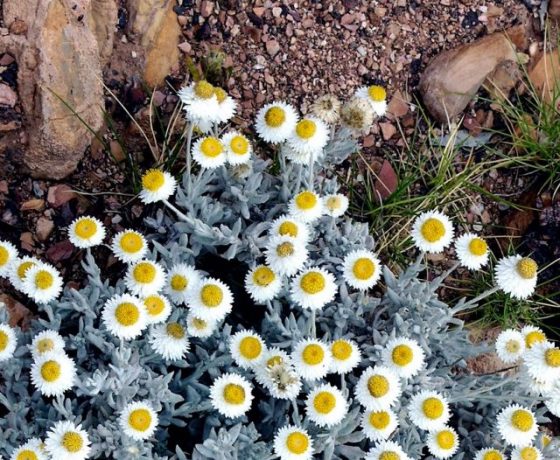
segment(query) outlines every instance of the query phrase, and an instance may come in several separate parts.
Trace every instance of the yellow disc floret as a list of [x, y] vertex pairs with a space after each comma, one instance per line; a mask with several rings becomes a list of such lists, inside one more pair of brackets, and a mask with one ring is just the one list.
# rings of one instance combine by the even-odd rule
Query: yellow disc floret
[[335, 408], [336, 404], [336, 400], [335, 396], [331, 393], [326, 391], [322, 391], [317, 394], [314, 398], [313, 403], [314, 408], [318, 413], [323, 414], [328, 414]]
[[167, 324], [166, 329], [167, 335], [177, 340], [182, 339], [185, 337], [185, 333], [184, 329], [182, 325], [176, 322], [172, 322], [172, 323]]
[[36, 453], [31, 450], [27, 449], [23, 449], [25, 450], [20, 451], [15, 459], [16, 460], [38, 460]]
[[350, 343], [345, 340], [340, 339], [333, 342], [331, 348], [331, 352], [334, 358], [338, 360], [344, 361], [348, 359], [352, 354], [352, 347]]
[[286, 257], [290, 256], [294, 254], [295, 250], [293, 243], [292, 243], [288, 241], [286, 242], [280, 243], [276, 248], [276, 252], [279, 257]]
[[396, 452], [392, 451], [383, 451], [379, 456], [379, 460], [399, 460], [401, 459], [400, 455]]
[[298, 235], [298, 228], [297, 224], [291, 221], [284, 221], [279, 227], [278, 231], [279, 235], [285, 236], [287, 235], [293, 237], [297, 237]]
[[206, 284], [201, 291], [200, 297], [203, 303], [207, 307], [212, 307], [210, 308], [216, 307], [222, 303], [223, 299], [223, 294], [222, 290], [219, 285], [211, 284]]
[[369, 424], [373, 427], [379, 430], [382, 430], [388, 427], [391, 420], [390, 415], [387, 411], [379, 411], [377, 412], [371, 412], [369, 416]]
[[152, 263], [148, 262], [140, 262], [134, 267], [133, 272], [133, 277], [136, 282], [143, 284], [148, 284], [153, 282], [157, 274], [156, 269]]
[[296, 132], [298, 136], [303, 139], [309, 139], [315, 135], [317, 128], [316, 124], [313, 120], [305, 119], [297, 123], [296, 128]]
[[214, 93], [217, 99], [220, 104], [226, 100], [228, 96], [227, 92], [223, 89], [219, 87], [215, 87], [214, 89]]
[[257, 358], [261, 355], [262, 349], [262, 344], [260, 340], [256, 337], [249, 336], [242, 339], [239, 344], [239, 353], [246, 359], [253, 360]]
[[356, 260], [353, 266], [352, 271], [354, 276], [359, 280], [367, 280], [373, 276], [376, 268], [375, 263], [371, 259], [363, 257]]
[[286, 119], [286, 114], [283, 108], [275, 106], [268, 109], [265, 115], [265, 121], [268, 126], [274, 128], [278, 128], [284, 123]]
[[151, 169], [144, 174], [142, 178], [142, 187], [146, 190], [151, 192], [155, 192], [159, 190], [163, 186], [165, 182], [165, 177], [163, 172], [159, 170], [155, 169]]
[[26, 275], [27, 270], [36, 265], [35, 262], [30, 261], [27, 261], [23, 262], [19, 265], [17, 270], [17, 274], [20, 280], [24, 280]]
[[495, 450], [490, 450], [485, 453], [482, 460], [504, 460], [503, 456], [499, 451]]
[[542, 332], [538, 330], [534, 330], [526, 334], [525, 337], [526, 347], [530, 349], [531, 347], [537, 343], [540, 343], [546, 341], [546, 335]]
[[386, 90], [382, 87], [378, 85], [373, 85], [368, 87], [368, 94], [370, 99], [375, 102], [381, 102], [386, 100]]
[[231, 139], [230, 143], [230, 147], [232, 152], [237, 155], [244, 155], [248, 152], [249, 146], [249, 142], [244, 136], [236, 135]]
[[511, 417], [511, 422], [514, 427], [519, 430], [523, 432], [529, 432], [532, 428], [534, 423], [532, 414], [526, 410], [519, 409], [514, 411]]
[[545, 360], [548, 365], [552, 367], [560, 367], [560, 349], [558, 348], [551, 348], [545, 351]]
[[192, 325], [198, 330], [203, 330], [207, 327], [207, 323], [206, 321], [196, 317], [195, 316], [192, 320]]
[[302, 358], [305, 364], [310, 365], [317, 365], [323, 362], [324, 358], [324, 352], [323, 348], [319, 345], [315, 344], [308, 344], [304, 349], [302, 354]]
[[157, 295], [152, 295], [144, 298], [144, 304], [149, 315], [156, 316], [163, 312], [164, 308], [165, 308], [165, 304], [161, 297]]
[[56, 381], [60, 378], [61, 374], [61, 367], [59, 363], [53, 360], [49, 360], [42, 364], [40, 371], [42, 378], [47, 382], [51, 383]]
[[338, 209], [342, 206], [342, 201], [340, 197], [335, 195], [336, 196], [332, 196], [327, 199], [325, 204], [327, 208], [331, 211], [334, 211]]
[[141, 236], [137, 234], [132, 232], [124, 233], [121, 238], [119, 243], [122, 250], [127, 253], [132, 253], [130, 254], [136, 253], [141, 250], [144, 246], [143, 240]]
[[536, 460], [540, 457], [539, 456], [535, 448], [533, 447], [523, 447], [525, 448], [521, 449], [520, 454], [521, 460]]
[[367, 384], [368, 390], [371, 396], [378, 398], [385, 396], [390, 390], [390, 385], [388, 380], [384, 375], [375, 374], [368, 378]]
[[439, 219], [433, 218], [429, 218], [421, 225], [421, 233], [425, 240], [431, 243], [439, 241], [445, 234], [445, 228], [443, 223]]
[[443, 415], [444, 410], [444, 406], [443, 402], [439, 399], [434, 397], [431, 397], [424, 400], [422, 406], [422, 410], [425, 416], [431, 420], [435, 420], [439, 418]]
[[87, 218], [82, 218], [76, 223], [75, 228], [75, 233], [79, 238], [84, 239], [88, 239], [94, 236], [98, 232], [97, 223], [93, 219]]
[[486, 254], [488, 249], [487, 242], [482, 239], [477, 237], [472, 239], [469, 243], [469, 251], [475, 256], [482, 256]]
[[136, 324], [140, 317], [140, 313], [136, 305], [132, 303], [127, 302], [123, 302], [116, 307], [115, 312], [115, 318], [120, 325], [125, 326], [131, 326]]
[[152, 422], [152, 416], [149, 410], [144, 408], [140, 408], [132, 411], [129, 415], [128, 420], [130, 427], [137, 431], [143, 432], [147, 431], [150, 427]]
[[518, 353], [521, 347], [521, 344], [516, 340], [510, 340], [505, 344], [505, 348], [508, 353], [512, 353], [513, 354]]
[[517, 262], [516, 269], [518, 273], [522, 278], [527, 279], [531, 279], [535, 277], [537, 273], [538, 267], [537, 263], [533, 259], [529, 258], [522, 258]]
[[298, 209], [304, 210], [308, 210], [312, 209], [318, 204], [318, 199], [314, 192], [308, 191], [303, 191], [297, 195], [295, 199], [295, 203]]
[[9, 337], [5, 332], [0, 330], [0, 352], [4, 351], [7, 347], [9, 343]]
[[270, 368], [271, 367], [272, 367], [283, 364], [284, 360], [282, 357], [283, 356], [276, 355], [274, 356], [273, 356], [266, 361], [266, 366]]
[[266, 287], [270, 285], [276, 278], [275, 274], [269, 267], [261, 266], [254, 270], [253, 277], [253, 282], [258, 286], [262, 287]]
[[41, 354], [45, 353], [54, 349], [54, 345], [55, 345], [53, 340], [49, 338], [43, 338], [38, 341], [36, 345], [36, 350]]
[[454, 433], [448, 430], [444, 430], [437, 433], [436, 437], [436, 441], [439, 447], [446, 450], [452, 449], [455, 443], [455, 438]]
[[223, 148], [222, 144], [218, 138], [212, 137], [207, 137], [203, 139], [200, 145], [200, 149], [203, 155], [207, 157], [214, 158], [218, 156], [223, 153]]
[[411, 363], [414, 357], [412, 349], [406, 344], [402, 344], [395, 347], [392, 352], [392, 359], [393, 363], [397, 365], [402, 367], [407, 365]]
[[187, 288], [188, 284], [188, 280], [184, 276], [179, 274], [176, 274], [172, 276], [170, 283], [173, 290], [178, 291], [183, 291]]
[[194, 90], [196, 96], [202, 99], [209, 99], [215, 94], [215, 90], [214, 86], [205, 80], [201, 80], [195, 83]]
[[54, 281], [54, 277], [49, 271], [45, 270], [41, 270], [36, 273], [34, 281], [36, 288], [42, 290], [48, 289], [53, 286]]
[[68, 452], [75, 453], [80, 451], [83, 447], [84, 442], [81, 435], [78, 433], [69, 431], [64, 434], [62, 438], [62, 445]]
[[322, 273], [315, 271], [310, 271], [303, 275], [300, 281], [300, 286], [303, 291], [307, 294], [313, 295], [318, 293], [324, 290], [326, 285], [326, 280]]
[[1, 267], [7, 264], [9, 260], [9, 257], [10, 255], [8, 251], [4, 246], [0, 246], [0, 267]]
[[242, 386], [237, 384], [229, 383], [224, 388], [223, 392], [223, 396], [225, 401], [230, 404], [237, 405], [242, 404], [245, 400], [245, 390]]
[[309, 445], [309, 441], [308, 437], [304, 433], [298, 432], [292, 432], [287, 436], [286, 441], [286, 447], [290, 453], [297, 455], [304, 454], [308, 449]]

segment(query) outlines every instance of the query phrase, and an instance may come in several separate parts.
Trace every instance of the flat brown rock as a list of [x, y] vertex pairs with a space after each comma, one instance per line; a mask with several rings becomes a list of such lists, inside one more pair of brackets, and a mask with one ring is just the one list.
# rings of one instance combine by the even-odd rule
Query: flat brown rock
[[560, 83], [560, 57], [557, 49], [543, 54], [541, 56], [529, 73], [529, 78], [531, 82], [541, 98], [547, 102], [551, 102], [554, 94], [558, 94]]

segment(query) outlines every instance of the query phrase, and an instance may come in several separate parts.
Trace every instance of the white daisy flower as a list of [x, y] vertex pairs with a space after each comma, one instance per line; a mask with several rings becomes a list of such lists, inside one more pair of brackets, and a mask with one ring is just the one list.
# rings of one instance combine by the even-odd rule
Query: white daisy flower
[[305, 403], [307, 417], [313, 422], [320, 427], [330, 427], [336, 425], [341, 422], [347, 413], [348, 409], [348, 403], [341, 391], [337, 388], [329, 384], [323, 384], [317, 386], [313, 389], [309, 393]]
[[306, 223], [312, 222], [321, 217], [323, 213], [323, 200], [315, 192], [308, 190], [304, 190], [296, 195], [288, 204], [288, 208], [289, 214], [299, 221]]
[[539, 328], [535, 326], [527, 325], [522, 328], [521, 332], [524, 336], [526, 349], [531, 349], [535, 344], [547, 341], [546, 334]]
[[150, 169], [144, 173], [141, 180], [142, 184], [142, 189], [139, 194], [139, 198], [143, 203], [148, 204], [157, 202], [167, 200], [174, 194], [177, 184], [176, 180], [174, 178], [170, 173], [156, 169]]
[[410, 459], [398, 444], [392, 441], [383, 441], [370, 450], [367, 454], [364, 460], [410, 460]]
[[320, 340], [310, 339], [304, 339], [296, 344], [291, 355], [292, 361], [295, 367], [296, 372], [303, 378], [311, 381], [320, 379], [326, 376], [329, 371], [332, 359], [328, 346]]
[[16, 259], [11, 265], [8, 270], [8, 276], [10, 281], [14, 288], [23, 293], [24, 287], [24, 283], [28, 270], [34, 266], [43, 262], [35, 258], [27, 256]]
[[531, 258], [515, 255], [513, 256], [505, 257], [499, 260], [495, 268], [495, 279], [498, 286], [502, 290], [513, 297], [521, 300], [526, 299], [532, 295], [536, 287], [538, 266], [536, 262]]
[[355, 387], [355, 396], [358, 402], [368, 410], [381, 410], [390, 408], [400, 396], [401, 392], [401, 385], [398, 377], [391, 369], [381, 366], [367, 367], [361, 375]]
[[371, 441], [387, 440], [398, 427], [398, 418], [396, 414], [389, 409], [385, 409], [381, 410], [365, 411], [362, 418], [361, 425], [363, 431], [367, 438]]
[[55, 423], [53, 427], [47, 432], [47, 436], [45, 442], [45, 448], [47, 453], [51, 456], [53, 460], [57, 459], [72, 460], [84, 460], [88, 458], [91, 450], [90, 445], [91, 444], [86, 431], [85, 432], [80, 426], [68, 421], [60, 421]]
[[382, 86], [376, 85], [372, 85], [368, 87], [361, 87], [355, 92], [355, 97], [368, 101], [368, 102], [375, 113], [378, 117], [384, 116], [387, 110], [388, 105], [386, 99], [386, 90]]
[[165, 359], [172, 361], [183, 359], [189, 348], [189, 342], [186, 330], [179, 322], [170, 322], [166, 324], [156, 324], [152, 329], [149, 340], [151, 346], [154, 351]]
[[415, 246], [424, 252], [437, 253], [443, 251], [452, 242], [454, 234], [453, 224], [447, 216], [437, 211], [424, 212], [418, 217], [414, 221], [411, 233]]
[[7, 324], [0, 324], [0, 363], [9, 359], [12, 358], [17, 346], [17, 339], [16, 334], [14, 329]]
[[276, 455], [282, 460], [312, 460], [313, 456], [313, 440], [305, 429], [295, 426], [285, 426], [279, 430], [273, 441], [275, 455]]
[[225, 149], [226, 153], [227, 162], [232, 165], [237, 165], [246, 163], [251, 160], [252, 147], [250, 142], [247, 137], [236, 131], [230, 131], [222, 136], [221, 142]]
[[528, 373], [533, 379], [544, 382], [548, 381], [553, 382], [560, 379], [560, 349], [550, 342], [540, 342], [532, 346], [530, 350], [527, 350], [524, 356], [524, 360]]
[[292, 276], [304, 266], [308, 259], [308, 252], [305, 241], [285, 235], [287, 236], [275, 236], [270, 238], [265, 249], [265, 257], [267, 265], [274, 271], [281, 275]]
[[449, 426], [429, 433], [426, 444], [430, 453], [438, 459], [447, 459], [453, 456], [459, 447], [459, 439], [455, 430]]
[[219, 123], [225, 123], [229, 121], [234, 115], [237, 108], [237, 104], [233, 98], [222, 88], [218, 87], [214, 87], [214, 93], [218, 101], [219, 109], [217, 116]]
[[134, 230], [125, 230], [116, 234], [112, 241], [111, 249], [116, 258], [125, 263], [135, 262], [142, 259], [145, 255], [148, 249], [147, 241], [142, 234]]
[[266, 345], [258, 334], [252, 331], [242, 330], [233, 335], [230, 340], [229, 349], [231, 355], [236, 364], [242, 368], [249, 369], [257, 365], [261, 362], [266, 349]]
[[557, 417], [560, 417], [560, 380], [550, 385], [547, 391], [543, 392], [545, 398], [545, 404], [550, 413], [551, 413]]
[[531, 446], [526, 446], [524, 447], [518, 447], [511, 452], [511, 460], [542, 460], [543, 456], [542, 452], [537, 447]]
[[262, 358], [262, 361], [259, 366], [255, 366], [253, 370], [254, 371], [257, 382], [263, 386], [267, 386], [270, 380], [269, 371], [272, 367], [280, 365], [287, 367], [292, 367], [293, 365], [291, 358], [286, 352], [276, 347], [272, 347], [264, 350]]
[[14, 450], [10, 457], [10, 460], [48, 460], [46, 453], [41, 448], [42, 442], [37, 438], [33, 438], [28, 441]]
[[409, 415], [412, 422], [419, 428], [428, 431], [433, 431], [441, 429], [445, 427], [450, 418], [449, 403], [443, 396], [436, 392], [432, 391], [422, 391], [411, 398], [409, 405]]
[[269, 237], [280, 236], [289, 236], [307, 243], [310, 238], [308, 225], [288, 215], [283, 215], [273, 221], [269, 230]]
[[[264, 369], [267, 376], [260, 378], [264, 382], [263, 386], [269, 391], [272, 397], [277, 399], [294, 400], [300, 394], [302, 387], [302, 382], [300, 377], [296, 372], [293, 366], [286, 362], [281, 363], [268, 365], [268, 363]], [[262, 367], [266, 363], [262, 362], [258, 367]]]
[[128, 266], [127, 272], [125, 278], [125, 283], [129, 291], [134, 294], [140, 296], [146, 296], [157, 293], [164, 287], [167, 277], [165, 271], [161, 265], [155, 262], [148, 260], [141, 260]]
[[4, 277], [8, 275], [11, 265], [17, 260], [18, 256], [18, 252], [15, 246], [9, 242], [0, 239], [0, 277]]
[[517, 404], [513, 404], [502, 410], [497, 417], [497, 429], [503, 439], [506, 443], [516, 447], [521, 447], [531, 444], [537, 433], [538, 427], [535, 417], [530, 410]]
[[46, 353], [55, 352], [64, 352], [65, 342], [61, 335], [57, 332], [53, 330], [46, 330], [35, 335], [30, 346], [31, 353], [34, 360], [37, 360], [38, 358]]
[[489, 250], [486, 241], [477, 235], [472, 233], [466, 233], [456, 239], [455, 244], [456, 253], [460, 263], [467, 268], [471, 270], [478, 270], [487, 264], [489, 256]]
[[[215, 87], [205, 80], [201, 80], [197, 82], [194, 82], [190, 85], [179, 90], [177, 94], [182, 102], [188, 120], [206, 129], [221, 120], [222, 115], [220, 115], [221, 109]], [[224, 117], [228, 114], [224, 113]]]
[[107, 330], [112, 334], [121, 339], [128, 340], [138, 337], [147, 325], [147, 313], [142, 303], [138, 298], [128, 294], [117, 295], [108, 300], [105, 305], [102, 314], [102, 320]]
[[425, 361], [425, 353], [417, 342], [413, 340], [405, 338], [392, 338], [387, 344], [382, 353], [382, 360], [383, 364], [395, 372], [400, 378], [409, 378], [415, 376], [423, 368]]
[[23, 291], [37, 303], [44, 304], [56, 299], [61, 293], [63, 285], [63, 281], [58, 271], [52, 265], [45, 263], [38, 263], [30, 268], [26, 273], [23, 283]]
[[210, 389], [210, 396], [212, 407], [225, 416], [229, 418], [235, 418], [244, 415], [250, 409], [253, 397], [252, 392], [252, 387], [249, 381], [240, 375], [231, 373], [226, 373], [214, 381]]
[[202, 338], [206, 338], [212, 335], [216, 328], [216, 321], [209, 319], [205, 320], [200, 318], [196, 316], [191, 313], [187, 314], [187, 332], [189, 336], [193, 337]]
[[200, 280], [201, 277], [199, 272], [192, 266], [180, 263], [173, 266], [170, 270], [167, 278], [166, 291], [172, 301], [178, 304], [186, 302], [187, 298], [188, 292], [193, 289]]
[[257, 304], [263, 304], [275, 298], [279, 293], [282, 287], [282, 281], [279, 275], [277, 274], [270, 268], [265, 265], [258, 265], [247, 273], [245, 280], [245, 290]]
[[378, 281], [381, 275], [381, 263], [377, 256], [372, 252], [365, 250], [356, 250], [346, 255], [343, 264], [343, 277], [346, 283], [355, 289], [364, 290], [372, 288]]
[[336, 96], [329, 94], [317, 98], [311, 107], [312, 113], [322, 120], [326, 123], [333, 125], [339, 120], [340, 114], [340, 110], [342, 105], [340, 101]]
[[197, 317], [204, 320], [218, 321], [222, 319], [231, 311], [233, 302], [233, 296], [228, 286], [224, 283], [214, 278], [206, 278], [196, 285], [196, 286], [187, 296], [187, 302], [190, 307], [191, 312]]
[[31, 368], [31, 380], [36, 389], [46, 396], [61, 396], [74, 385], [76, 377], [76, 370], [74, 361], [62, 352], [50, 352], [42, 355], [35, 360]]
[[332, 359], [330, 372], [340, 374], [345, 374], [350, 372], [360, 363], [362, 358], [360, 349], [354, 341], [340, 338], [334, 341], [330, 344], [330, 348]]
[[321, 154], [329, 139], [329, 131], [328, 127], [323, 121], [316, 117], [307, 117], [298, 122], [287, 141], [291, 148], [297, 153], [304, 155], [313, 155], [315, 160], [320, 153]]
[[335, 218], [340, 217], [346, 212], [349, 206], [349, 202], [348, 198], [344, 195], [339, 193], [340, 194], [333, 194], [323, 197], [323, 206], [325, 214]]
[[257, 115], [255, 123], [255, 128], [258, 134], [264, 141], [274, 143], [280, 143], [285, 141], [291, 134], [295, 127], [298, 120], [298, 116], [294, 108], [290, 105], [283, 102], [273, 102], [260, 109]]
[[93, 217], [88, 216], [84, 216], [74, 220], [68, 229], [68, 236], [70, 241], [75, 247], [82, 248], [89, 248], [101, 244], [106, 234], [105, 228], [101, 221]]
[[476, 454], [474, 460], [506, 460], [506, 458], [504, 454], [498, 450], [493, 448], [486, 448], [479, 450]]
[[121, 413], [119, 419], [119, 424], [123, 432], [129, 437], [136, 440], [144, 440], [150, 438], [154, 433], [158, 424], [158, 414], [152, 407], [149, 401], [145, 401], [133, 402], [128, 404]]
[[146, 312], [146, 320], [147, 324], [154, 324], [161, 323], [167, 320], [171, 313], [172, 309], [171, 305], [169, 301], [165, 296], [158, 294], [152, 294], [142, 299], [142, 304]]
[[202, 168], [213, 169], [224, 165], [226, 161], [226, 150], [220, 139], [210, 136], [196, 140], [192, 150], [193, 160], [197, 162]]
[[512, 364], [518, 361], [520, 357], [522, 357], [526, 349], [524, 336], [521, 332], [511, 329], [507, 329], [500, 333], [496, 340], [496, 352], [501, 361], [507, 364]]
[[303, 308], [314, 310], [320, 309], [335, 298], [338, 288], [333, 275], [324, 269], [317, 267], [311, 267], [299, 273], [293, 278], [290, 289], [292, 300]]

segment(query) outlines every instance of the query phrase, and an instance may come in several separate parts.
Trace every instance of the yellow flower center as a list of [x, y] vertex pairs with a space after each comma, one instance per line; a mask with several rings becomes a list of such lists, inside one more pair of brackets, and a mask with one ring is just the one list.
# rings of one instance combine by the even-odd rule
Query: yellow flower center
[[453, 448], [455, 444], [455, 436], [450, 430], [444, 430], [439, 432], [436, 436], [436, 441], [438, 445], [441, 449], [448, 450]]
[[546, 339], [546, 335], [542, 332], [538, 330], [536, 330], [528, 333], [527, 333], [525, 337], [526, 347], [530, 349], [534, 344], [544, 342]]
[[521, 258], [517, 264], [516, 268], [518, 273], [522, 278], [527, 279], [531, 279], [535, 277], [537, 273], [538, 267], [537, 263], [533, 259], [529, 258]]
[[547, 435], [543, 435], [542, 439], [541, 440], [544, 447], [546, 447], [552, 442], [552, 438], [551, 437]]
[[39, 270], [36, 274], [34, 279], [36, 288], [42, 290], [48, 289], [52, 286], [54, 282], [54, 278], [52, 274], [48, 271], [44, 270]]
[[268, 109], [265, 115], [265, 121], [268, 126], [274, 128], [278, 128], [284, 123], [286, 119], [286, 114], [283, 108], [275, 106]]
[[206, 137], [201, 143], [200, 148], [203, 155], [207, 157], [214, 158], [220, 155], [223, 151], [223, 147], [219, 139], [212, 137]]
[[48, 338], [44, 338], [39, 340], [36, 345], [36, 350], [40, 353], [38, 354], [43, 354], [54, 349], [54, 342], [52, 339]]
[[400, 460], [400, 455], [397, 453], [393, 451], [383, 451], [379, 456], [379, 460]]
[[146, 172], [142, 178], [142, 187], [147, 190], [151, 192], [155, 192], [159, 190], [163, 186], [165, 182], [165, 176], [163, 172], [156, 169], [152, 169]]
[[330, 196], [326, 201], [326, 206], [331, 212], [340, 208], [342, 204], [342, 201], [339, 196]]
[[257, 358], [261, 355], [262, 349], [262, 345], [260, 340], [255, 337], [249, 336], [242, 339], [239, 344], [239, 353], [246, 359], [253, 360]]
[[374, 262], [371, 259], [363, 257], [358, 259], [354, 264], [352, 270], [355, 277], [359, 280], [366, 280], [370, 278], [374, 275], [376, 267]]
[[439, 219], [433, 218], [428, 218], [422, 225], [421, 229], [421, 233], [425, 240], [431, 243], [439, 241], [445, 234], [445, 228], [443, 224]]
[[372, 376], [368, 378], [367, 384], [368, 390], [371, 396], [378, 398], [385, 396], [389, 391], [390, 387], [388, 379], [385, 376], [377, 374]]
[[237, 384], [229, 383], [224, 388], [223, 392], [223, 396], [225, 401], [230, 404], [237, 405], [242, 404], [245, 400], [245, 390], [242, 386]]
[[212, 284], [206, 284], [201, 290], [200, 298], [205, 306], [211, 308], [219, 306], [223, 300], [223, 294], [222, 290], [218, 285]]
[[232, 152], [237, 155], [244, 155], [248, 152], [249, 146], [249, 142], [244, 136], [238, 135], [232, 138], [230, 142], [230, 147]]
[[326, 283], [325, 277], [319, 272], [311, 271], [302, 276], [300, 283], [301, 289], [307, 294], [316, 294], [324, 290]]
[[138, 310], [137, 306], [132, 303], [127, 302], [123, 302], [116, 307], [115, 312], [115, 317], [118, 323], [123, 326], [131, 326], [137, 323], [139, 319], [140, 314]]
[[156, 276], [156, 270], [155, 266], [151, 263], [147, 262], [140, 262], [134, 267], [133, 272], [133, 277], [136, 282], [143, 284], [148, 284], [153, 282]]
[[524, 460], [537, 460], [538, 456], [538, 454], [535, 448], [533, 447], [526, 447], [521, 450], [520, 455], [521, 459]]
[[371, 426], [378, 430], [382, 430], [388, 427], [391, 420], [390, 415], [387, 411], [379, 411], [377, 412], [371, 412], [369, 416], [369, 422]]
[[331, 347], [331, 351], [334, 358], [338, 360], [343, 361], [347, 360], [352, 354], [352, 347], [350, 343], [344, 340], [340, 339], [334, 342]]
[[313, 365], [317, 365], [323, 362], [324, 358], [324, 350], [320, 345], [316, 344], [308, 344], [304, 349], [302, 354], [302, 358], [305, 364], [313, 366]]
[[198, 330], [203, 330], [207, 328], [207, 323], [206, 321], [196, 317], [195, 317], [193, 318], [192, 319], [192, 325]]
[[313, 405], [316, 411], [321, 414], [328, 414], [335, 408], [336, 404], [336, 400], [335, 396], [331, 393], [327, 391], [322, 391], [317, 394], [314, 398]]
[[61, 367], [59, 363], [53, 360], [49, 360], [44, 363], [41, 367], [40, 372], [43, 379], [47, 382], [51, 383], [56, 381], [60, 378], [61, 374]]
[[4, 351], [7, 347], [9, 343], [9, 337], [4, 331], [0, 330], [0, 352]]
[[431, 420], [435, 420], [441, 417], [444, 411], [444, 404], [440, 399], [433, 397], [425, 399], [422, 405], [422, 409], [425, 416]]
[[545, 360], [548, 365], [552, 367], [560, 367], [560, 349], [558, 348], [551, 348], [545, 351]]
[[9, 260], [9, 253], [7, 249], [3, 246], [0, 246], [0, 267], [1, 267], [7, 264]]
[[184, 328], [180, 324], [176, 322], [172, 322], [172, 323], [167, 324], [166, 329], [167, 335], [177, 340], [182, 339], [185, 337], [185, 333]]
[[183, 291], [187, 288], [188, 284], [188, 280], [182, 275], [178, 274], [176, 274], [172, 276], [170, 283], [173, 290], [178, 291]]
[[123, 252], [133, 254], [138, 252], [143, 249], [144, 245], [143, 240], [141, 236], [133, 232], [129, 232], [122, 235], [121, 239], [119, 244]]
[[487, 244], [483, 239], [477, 237], [472, 239], [469, 243], [469, 250], [473, 255], [478, 256], [482, 256], [486, 254], [488, 249]]
[[375, 102], [381, 102], [385, 100], [386, 100], [386, 90], [382, 87], [377, 85], [373, 85], [368, 88], [368, 92], [369, 98]]
[[80, 451], [83, 447], [84, 441], [79, 433], [75, 432], [66, 432], [63, 436], [62, 441], [62, 445], [68, 452], [75, 453]]
[[164, 311], [165, 305], [164, 301], [160, 296], [156, 295], [152, 295], [144, 298], [144, 304], [146, 308], [147, 312], [150, 316], [156, 316], [160, 314]]
[[140, 408], [134, 410], [129, 414], [128, 421], [131, 428], [137, 431], [143, 432], [147, 431], [150, 427], [152, 422], [152, 418], [151, 414], [149, 410], [144, 408]]
[[520, 431], [525, 432], [530, 431], [533, 426], [533, 417], [531, 413], [523, 409], [519, 409], [514, 411], [511, 417], [511, 422], [514, 427]]
[[299, 432], [293, 432], [288, 435], [286, 439], [286, 446], [290, 453], [298, 455], [304, 454], [308, 450], [309, 444], [309, 440], [307, 436], [303, 433]]
[[28, 269], [36, 265], [35, 262], [29, 261], [25, 261], [18, 266], [17, 272], [19, 279], [23, 281], [24, 280], [26, 275], [25, 275]]
[[412, 362], [413, 358], [413, 353], [412, 348], [405, 344], [402, 344], [395, 347], [392, 352], [392, 359], [393, 363], [397, 365], [402, 367], [406, 366]]
[[313, 121], [308, 119], [304, 119], [297, 123], [296, 128], [296, 132], [299, 137], [303, 139], [308, 139], [312, 138], [315, 134], [317, 129], [316, 123]]
[[83, 218], [76, 223], [75, 229], [75, 233], [79, 238], [84, 239], [88, 239], [94, 236], [98, 232], [97, 223], [93, 219], [87, 218]]
[[309, 191], [305, 191], [298, 194], [295, 199], [295, 203], [298, 209], [304, 210], [308, 210], [312, 209], [317, 205], [318, 199], [315, 193]]
[[521, 344], [516, 340], [510, 340], [506, 343], [505, 347], [507, 352], [513, 354], [518, 353], [521, 347]]
[[281, 356], [277, 355], [268, 359], [266, 363], [267, 367], [271, 367], [275, 366], [280, 365], [283, 363], [283, 359]]
[[276, 276], [272, 270], [268, 267], [264, 266], [259, 266], [261, 267], [256, 268], [253, 274], [253, 282], [258, 286], [262, 287], [266, 287], [270, 285], [276, 278]]
[[201, 80], [196, 83], [194, 87], [194, 91], [197, 97], [203, 99], [210, 99], [215, 93], [215, 89], [213, 85], [208, 82], [204, 80]]
[[298, 225], [291, 221], [284, 221], [279, 227], [278, 233], [283, 236], [288, 235], [292, 237], [297, 237], [298, 233]]
[[286, 257], [290, 256], [294, 254], [295, 250], [293, 243], [289, 242], [283, 242], [276, 247], [276, 252], [279, 257]]
[[36, 453], [31, 450], [27, 449], [26, 449], [19, 452], [15, 460], [38, 460]]
[[496, 450], [490, 450], [485, 453], [483, 457], [483, 460], [503, 460], [503, 455], [499, 452]]
[[215, 87], [214, 89], [214, 93], [217, 99], [220, 104], [224, 102], [226, 99], [228, 95], [226, 91], [223, 89], [219, 87]]

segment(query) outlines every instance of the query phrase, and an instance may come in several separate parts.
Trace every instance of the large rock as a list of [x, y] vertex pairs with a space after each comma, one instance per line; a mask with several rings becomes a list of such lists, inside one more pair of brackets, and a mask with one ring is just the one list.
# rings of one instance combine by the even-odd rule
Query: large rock
[[115, 28], [118, 21], [118, 7], [115, 0], [93, 0], [91, 4], [91, 13], [88, 20], [90, 28], [96, 37], [100, 57], [102, 64], [106, 63], [109, 59], [112, 53], [114, 41]]
[[534, 66], [529, 73], [529, 79], [540, 97], [547, 102], [552, 102], [553, 97], [558, 95], [560, 92], [560, 56], [558, 50], [553, 50], [541, 55]]
[[516, 49], [526, 49], [528, 42], [526, 26], [518, 26], [511, 29], [506, 33], [495, 33], [454, 49], [445, 51], [436, 57], [427, 67], [421, 78], [419, 89], [427, 109], [438, 121], [444, 123], [452, 119], [462, 112], [487, 78], [505, 61], [517, 62]]
[[[90, 27], [89, 19], [92, 14], [92, 0], [3, 0], [3, 17], [7, 26], [24, 21], [27, 27], [26, 35], [10, 35], [0, 37], [0, 53], [7, 52], [14, 55], [18, 63], [18, 89], [29, 142], [23, 153], [23, 161], [33, 176], [57, 179], [67, 176], [75, 170], [93, 136], [90, 130], [97, 131], [103, 124], [103, 90], [99, 50], [108, 45], [104, 43], [99, 47], [96, 35]], [[89, 129], [79, 120], [78, 116], [89, 125]]]
[[139, 37], [139, 42], [145, 50], [145, 57], [144, 79], [151, 88], [162, 84], [165, 78], [178, 64], [180, 56], [179, 44], [181, 33], [181, 29], [177, 20], [177, 16], [173, 9], [176, 4], [175, 0], [129, 0], [128, 5], [130, 11], [132, 32]]

